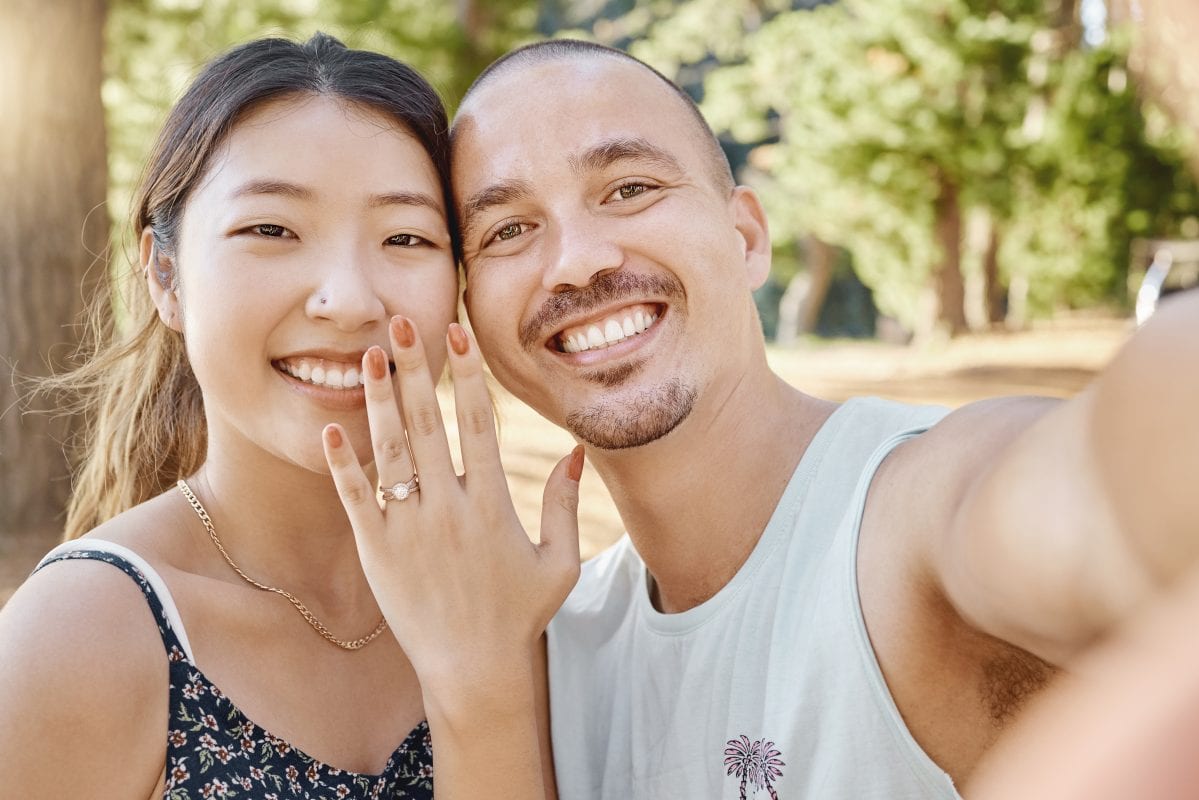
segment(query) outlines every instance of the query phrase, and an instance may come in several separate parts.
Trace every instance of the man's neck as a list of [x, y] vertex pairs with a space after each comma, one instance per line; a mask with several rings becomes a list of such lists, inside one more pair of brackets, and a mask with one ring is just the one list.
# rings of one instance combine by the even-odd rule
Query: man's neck
[[654, 606], [669, 613], [690, 609], [712, 597], [736, 574], [756, 545], [807, 446], [835, 405], [800, 393], [763, 367], [759, 376], [746, 376], [722, 396], [702, 398], [687, 420], [669, 435], [651, 445], [627, 451], [594, 452], [591, 457], [613, 498], [626, 529], [655, 582]]

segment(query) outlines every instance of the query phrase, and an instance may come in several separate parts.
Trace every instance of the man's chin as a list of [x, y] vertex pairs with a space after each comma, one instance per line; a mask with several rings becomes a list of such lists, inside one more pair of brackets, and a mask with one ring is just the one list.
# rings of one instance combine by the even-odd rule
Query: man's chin
[[568, 414], [564, 426], [574, 435], [590, 446], [606, 450], [624, 450], [648, 445], [668, 435], [690, 415], [697, 396], [697, 390], [676, 379], [667, 383], [622, 399], [609, 398], [602, 402]]
[[626, 361], [613, 366], [603, 367], [581, 372], [581, 377], [588, 382], [607, 388], [616, 388], [622, 386], [631, 379], [641, 373], [647, 362], [644, 358], [633, 361]]

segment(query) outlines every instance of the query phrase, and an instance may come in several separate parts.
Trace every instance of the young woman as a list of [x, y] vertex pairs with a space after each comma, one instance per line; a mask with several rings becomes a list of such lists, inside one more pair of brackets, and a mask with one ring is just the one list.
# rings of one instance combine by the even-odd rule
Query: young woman
[[[577, 527], [561, 501], [547, 517], [548, 540], [538, 549], [525, 539], [504, 492], [478, 493], [502, 481], [477, 353], [455, 320], [457, 286], [448, 183], [446, 118], [437, 96], [411, 68], [319, 34], [303, 45], [272, 38], [243, 45], [208, 65], [169, 115], [138, 191], [133, 222], [141, 263], [99, 298], [101, 340], [90, 362], [59, 383], [82, 391], [88, 445], [67, 522], [71, 541], [50, 554], [0, 613], [0, 785], [5, 796], [117, 798], [430, 798], [437, 761], [437, 797], [543, 797], [552, 782], [543, 780], [537, 721], [538, 637], [577, 574]], [[351, 452], [371, 453], [366, 395], [391, 397], [393, 370], [404, 396], [412, 449], [425, 472], [450, 469], [431, 381], [447, 361], [447, 340], [464, 421], [488, 423], [463, 439], [469, 479], [460, 498], [420, 492], [402, 433], [385, 440], [377, 453], [387, 506], [380, 512], [373, 465], [349, 461]], [[330, 475], [321, 436], [324, 443], [358, 515], [393, 516], [445, 514], [447, 530], [461, 530], [459, 501], [494, 521], [485, 555], [460, 536], [357, 542]], [[546, 490], [567, 500], [576, 493], [580, 456], [559, 463]], [[405, 557], [377, 598], [367, 580], [382, 553], [398, 548]], [[113, 296], [126, 306], [105, 316]]]

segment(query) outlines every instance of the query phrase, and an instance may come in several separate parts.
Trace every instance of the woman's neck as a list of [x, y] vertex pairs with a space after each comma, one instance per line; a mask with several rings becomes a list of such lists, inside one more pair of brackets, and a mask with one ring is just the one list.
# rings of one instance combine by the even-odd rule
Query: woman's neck
[[[265, 584], [281, 588], [300, 596], [308, 605], [335, 613], [374, 603], [360, 565], [353, 532], [330, 476], [291, 464], [263, 451], [230, 453], [225, 448], [210, 447], [209, 456], [188, 484], [211, 518], [213, 530], [233, 561], [248, 575]], [[204, 539], [211, 538], [197, 517], [196, 528]], [[214, 544], [204, 542], [216, 558], [221, 558]]]

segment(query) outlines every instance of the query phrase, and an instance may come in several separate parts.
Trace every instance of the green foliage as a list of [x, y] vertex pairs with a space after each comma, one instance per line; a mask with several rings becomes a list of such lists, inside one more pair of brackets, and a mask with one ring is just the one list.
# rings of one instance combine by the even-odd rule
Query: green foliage
[[1086, 303], [1114, 295], [1127, 265], [1130, 236], [1173, 234], [1186, 217], [1199, 211], [1199, 194], [1183, 169], [1183, 142], [1158, 112], [1144, 108], [1126, 78], [1127, 42], [1120, 36], [1095, 49], [1082, 49], [1061, 25], [1059, 4], [1046, 0], [850, 0], [809, 10], [758, 0], [688, 0], [664, 15], [656, 2], [638, 3], [640, 14], [653, 9], [643, 39], [630, 49], [670, 74], [705, 68], [703, 110], [718, 131], [755, 147], [743, 176], [760, 189], [776, 235], [784, 242], [811, 233], [852, 250], [858, 271], [882, 309], [913, 325], [932, 271], [944, 257], [934, 237], [938, 199], [949, 185], [957, 189], [963, 210], [985, 208], [1003, 232], [1000, 256], [1004, 275], [1028, 278], [1033, 310]]
[[113, 0], [108, 16], [104, 95], [108, 118], [110, 182], [110, 207], [119, 225], [128, 208], [130, 194], [167, 110], [204, 63], [235, 44], [268, 34], [303, 40], [320, 29], [338, 37], [351, 46], [377, 50], [412, 64], [440, 91], [452, 109], [477, 73], [498, 55], [531, 36], [537, 18], [534, 0], [492, 0], [488, 3], [413, 0]]
[[1014, 178], [1015, 196], [1001, 257], [1009, 272], [1029, 278], [1031, 307], [1045, 311], [1066, 302], [1081, 305], [1117, 295], [1124, 285], [1131, 238], [1178, 236], [1183, 222], [1199, 213], [1199, 194], [1185, 167], [1186, 142], [1181, 132], [1168, 122], [1160, 110], [1143, 104], [1127, 81], [1127, 38], [1119, 36], [1097, 49], [1072, 51], [1056, 66], [1054, 102], [1047, 112], [1044, 134], [1030, 149]]
[[744, 138], [747, 119], [771, 127], [779, 142], [765, 146], [752, 162], [768, 177], [760, 184], [776, 231], [787, 237], [809, 232], [853, 250], [861, 278], [873, 288], [880, 308], [912, 324], [921, 306], [920, 297], [941, 254], [934, 238], [937, 200], [947, 182], [959, 188], [963, 203], [1007, 204], [1006, 153], [1016, 111], [1026, 103], [1026, 83], [1012, 76], [1021, 66], [1020, 44], [1033, 32], [1027, 21], [994, 15], [980, 21], [960, 0], [890, 0], [868, 3], [852, 2], [778, 15], [750, 36], [745, 63], [713, 71], [707, 78], [705, 108], [717, 126]]

